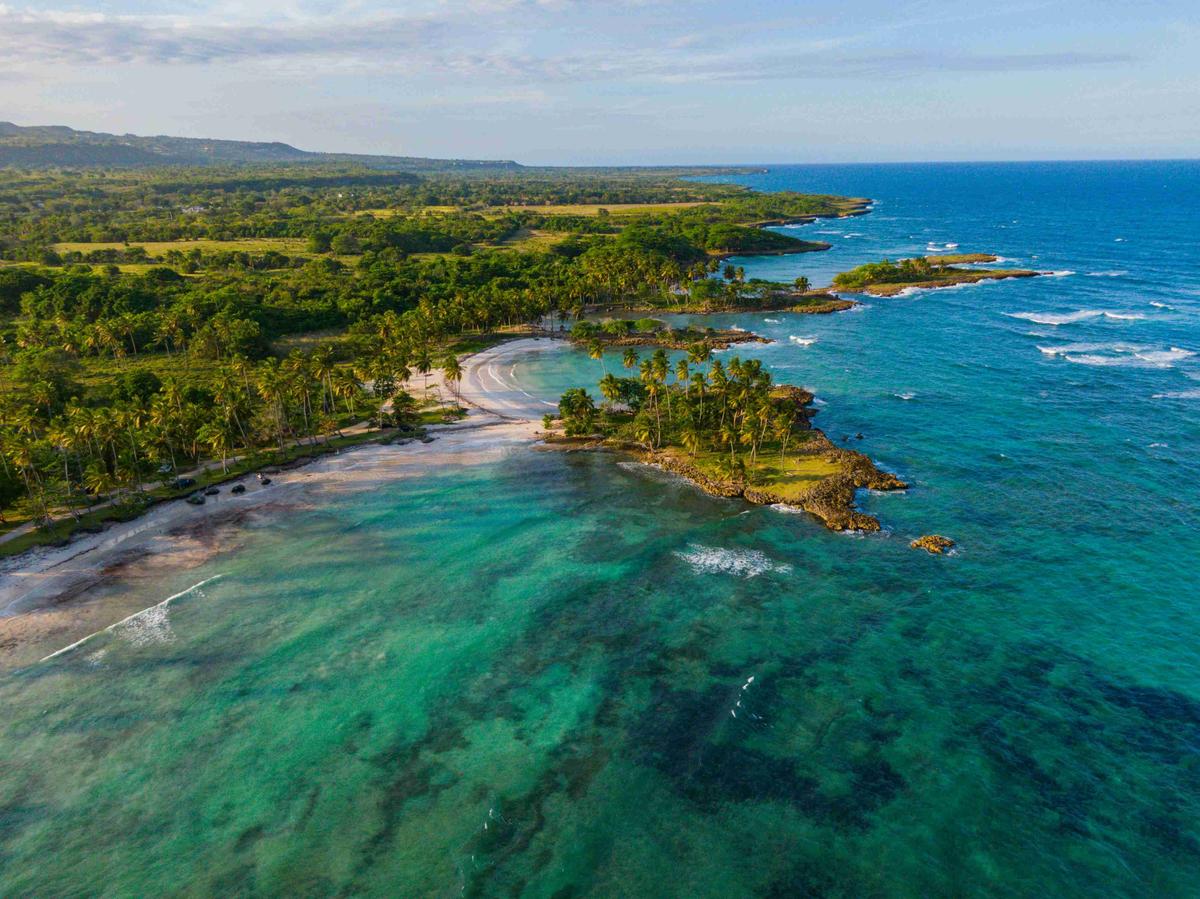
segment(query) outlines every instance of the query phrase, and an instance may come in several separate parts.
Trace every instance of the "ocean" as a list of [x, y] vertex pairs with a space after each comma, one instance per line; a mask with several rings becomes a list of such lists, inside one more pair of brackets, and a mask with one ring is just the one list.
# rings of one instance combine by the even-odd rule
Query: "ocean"
[[[835, 316], [761, 314], [708, 317], [712, 325], [745, 327], [776, 340], [724, 353], [761, 357], [778, 379], [810, 387], [819, 399], [818, 426], [911, 483], [907, 493], [859, 497], [885, 528], [870, 537], [831, 533], [807, 516], [710, 497], [671, 477], [612, 456], [518, 451], [479, 465], [449, 465], [247, 527], [235, 546], [192, 570], [110, 587], [157, 608], [52, 660], [0, 676], [0, 895], [963, 896], [1194, 896], [1200, 877], [1200, 482], [1200, 162], [786, 166], [732, 179], [758, 189], [851, 194], [875, 199], [871, 215], [781, 230], [834, 245], [828, 253], [736, 260], [749, 275], [821, 283], [865, 261], [937, 252], [989, 252], [1054, 275], [877, 299]], [[512, 372], [525, 389], [552, 402], [563, 387], [599, 380], [601, 365], [578, 352], [532, 355]], [[907, 545], [927, 532], [958, 540], [954, 555], [934, 558]]]

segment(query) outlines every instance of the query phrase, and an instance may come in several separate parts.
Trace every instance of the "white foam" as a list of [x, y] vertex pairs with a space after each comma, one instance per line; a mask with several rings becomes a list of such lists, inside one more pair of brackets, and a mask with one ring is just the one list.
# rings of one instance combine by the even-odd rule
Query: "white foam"
[[[1167, 392], [1154, 394], [1152, 398], [1159, 399], [1200, 399], [1200, 389], [1190, 389], [1188, 390]], [[1164, 446], [1167, 444], [1152, 444], [1152, 446]]]
[[1103, 317], [1113, 320], [1142, 320], [1144, 316], [1137, 313], [1119, 312], [1091, 309], [1085, 309], [1067, 313], [1031, 312], [1023, 312], [1003, 313], [1009, 317], [1024, 320], [1043, 325], [1056, 326]]
[[87, 636], [41, 659], [44, 662], [66, 653], [82, 645], [101, 633], [112, 631], [118, 632], [136, 646], [140, 646], [155, 642], [171, 642], [175, 638], [170, 626], [167, 609], [172, 602], [190, 593], [198, 591], [206, 585], [225, 576], [217, 574], [169, 597], [156, 605], [135, 613], [108, 627]]
[[1049, 346], [1038, 345], [1038, 350], [1046, 356], [1061, 358], [1077, 364], [1110, 367], [1115, 366], [1138, 367], [1171, 367], [1174, 363], [1195, 355], [1193, 351], [1173, 346], [1167, 349], [1157, 348], [1152, 346], [1119, 342], [1105, 343], [1073, 343]]
[[1119, 353], [1135, 353], [1150, 348], [1143, 345], [1137, 345], [1122, 343], [1072, 343], [1058, 346], [1038, 346], [1039, 351], [1048, 356], [1057, 356], [1080, 353], [1090, 353], [1100, 351], [1109, 351]]
[[898, 398], [907, 401], [915, 398], [916, 394], [911, 392], [906, 392], [902, 393], [896, 393], [892, 395]]
[[800, 346], [810, 346], [818, 342], [818, 338], [815, 336], [805, 336], [789, 335], [789, 341]]
[[175, 642], [176, 636], [171, 626], [168, 605], [160, 604], [136, 614], [114, 629], [114, 633], [119, 635], [133, 646], [140, 647], [157, 644], [170, 644]]
[[907, 286], [891, 297], [909, 297], [932, 291], [942, 292], [982, 287], [998, 283], [1008, 278], [991, 278], [972, 281], [968, 281], [944, 285], [918, 286]]
[[745, 578], [752, 578], [768, 572], [786, 573], [792, 570], [791, 565], [775, 562], [758, 550], [740, 550], [718, 547], [708, 547], [691, 543], [687, 551], [676, 551], [675, 555], [689, 564], [696, 574], [723, 573]]
[[1149, 305], [1157, 308], [1166, 309], [1173, 309], [1173, 307], [1167, 304], [1155, 301], [1150, 301]]
[[769, 505], [769, 508], [777, 512], [788, 514], [806, 514], [804, 509], [782, 503]]
[[764, 322], [774, 324], [780, 323], [779, 319], [768, 318], [764, 318]]
[[1101, 367], [1137, 367], [1170, 368], [1176, 362], [1195, 355], [1193, 351], [1175, 347], [1165, 350], [1151, 350], [1144, 348], [1117, 350], [1116, 354], [1106, 355], [1093, 353], [1073, 354], [1063, 354], [1062, 358], [1073, 363]]
[[1135, 356], [1139, 359], [1153, 365], [1167, 365], [1195, 355], [1193, 351], [1176, 347], [1172, 347], [1168, 350], [1136, 353]]
[[1072, 270], [1058, 270], [1056, 271], [1052, 271], [1042, 272], [1043, 275], [1049, 277], [1066, 277], [1075, 275], [1077, 273]]
[[1087, 273], [1087, 277], [1107, 277], [1111, 278], [1124, 276], [1130, 274], [1125, 270], [1107, 270], [1105, 271], [1091, 272]]

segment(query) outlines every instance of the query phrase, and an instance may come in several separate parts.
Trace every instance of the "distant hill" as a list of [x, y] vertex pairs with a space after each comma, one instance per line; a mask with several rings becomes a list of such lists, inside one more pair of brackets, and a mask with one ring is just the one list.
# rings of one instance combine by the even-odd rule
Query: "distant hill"
[[520, 169], [515, 161], [443, 159], [308, 152], [280, 142], [258, 142], [154, 136], [120, 135], [76, 130], [65, 126], [19, 126], [10, 122], [0, 122], [0, 167], [11, 166], [26, 168], [81, 167], [120, 167], [319, 163], [350, 163], [383, 169], [417, 171]]

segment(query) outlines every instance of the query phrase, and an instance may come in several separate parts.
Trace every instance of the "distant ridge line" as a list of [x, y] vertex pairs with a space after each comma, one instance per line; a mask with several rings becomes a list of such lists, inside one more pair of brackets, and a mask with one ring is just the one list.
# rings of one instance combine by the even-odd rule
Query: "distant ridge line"
[[303, 163], [354, 164], [375, 168], [401, 170], [516, 170], [523, 167], [511, 160], [438, 159], [423, 157], [313, 152], [302, 150], [285, 143], [157, 136], [122, 135], [78, 130], [63, 125], [23, 126], [0, 120], [0, 167], [47, 168], [66, 166], [144, 167], [149, 166], [188, 166]]

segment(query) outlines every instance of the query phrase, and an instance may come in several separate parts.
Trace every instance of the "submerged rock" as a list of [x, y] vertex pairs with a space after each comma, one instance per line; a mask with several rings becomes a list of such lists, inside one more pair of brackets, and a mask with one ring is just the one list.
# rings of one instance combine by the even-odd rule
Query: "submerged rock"
[[910, 542], [910, 547], [914, 549], [923, 549], [932, 554], [943, 554], [949, 549], [956, 545], [952, 539], [939, 535], [925, 535]]

